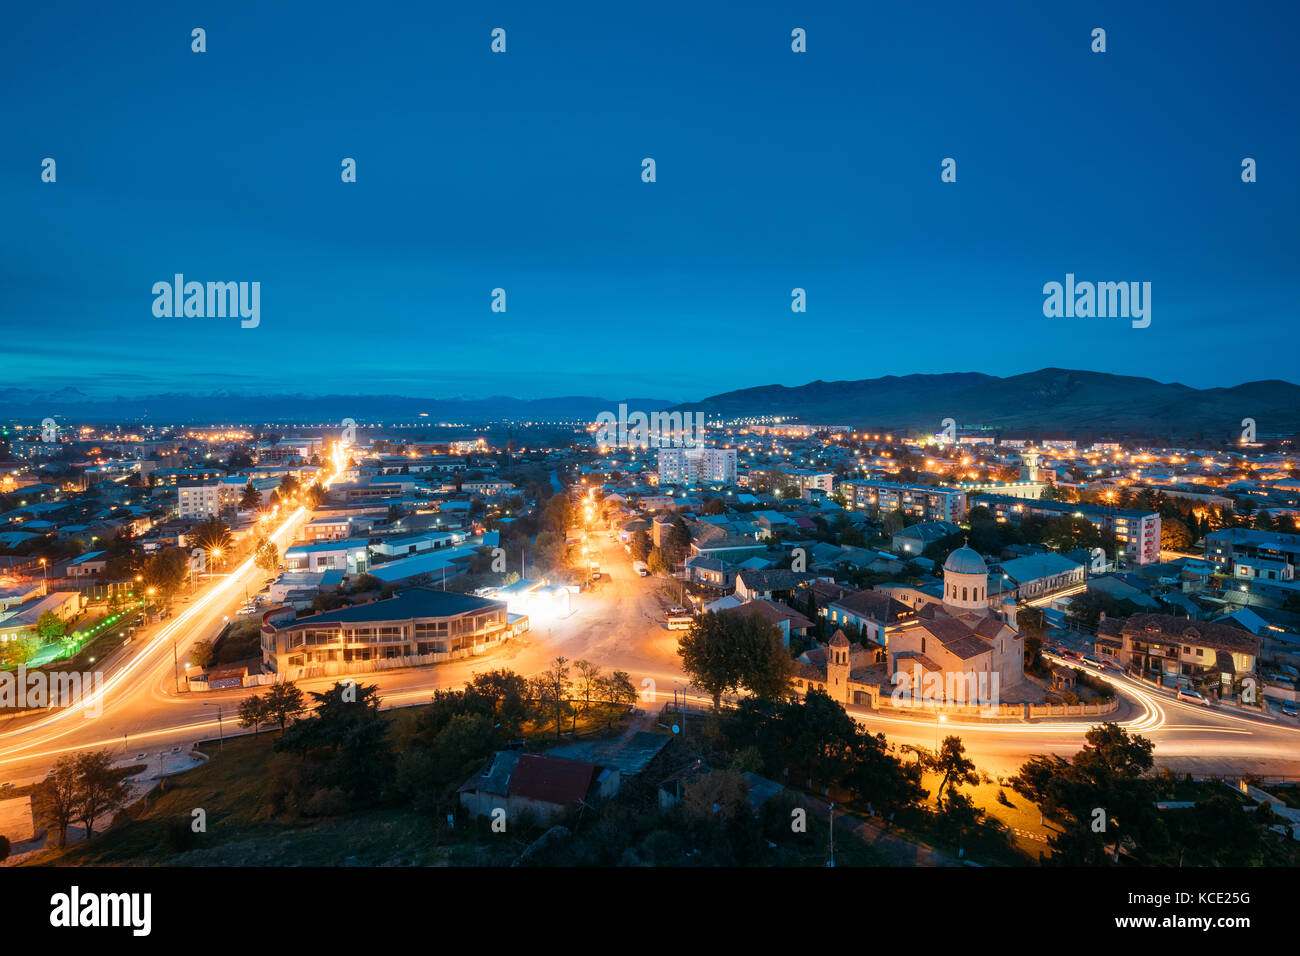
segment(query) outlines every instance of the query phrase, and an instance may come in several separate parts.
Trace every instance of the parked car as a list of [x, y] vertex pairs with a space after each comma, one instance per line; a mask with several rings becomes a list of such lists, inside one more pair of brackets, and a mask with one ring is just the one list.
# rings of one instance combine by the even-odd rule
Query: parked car
[[1284, 714], [1291, 717], [1295, 717], [1300, 716], [1300, 708], [1298, 708], [1296, 702], [1289, 700], [1284, 700], [1281, 704], [1281, 709]]
[[14, 789], [14, 784], [11, 782], [4, 782], [0, 784], [0, 791], [6, 791]]
[[1211, 706], [1211, 702], [1202, 695], [1192, 689], [1180, 688], [1177, 693], [1178, 699], [1208, 707]]
[[1080, 661], [1085, 664], [1096, 669], [1101, 669], [1102, 665], [1096, 658], [1089, 654], [1084, 654], [1080, 655]]

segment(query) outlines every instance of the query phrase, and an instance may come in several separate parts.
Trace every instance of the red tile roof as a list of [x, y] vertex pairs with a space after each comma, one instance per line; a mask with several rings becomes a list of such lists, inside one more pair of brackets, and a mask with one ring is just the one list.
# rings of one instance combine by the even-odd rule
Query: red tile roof
[[509, 780], [508, 791], [510, 796], [519, 796], [543, 802], [575, 806], [586, 797], [597, 774], [597, 768], [591, 763], [533, 754], [524, 754], [519, 757], [519, 761]]

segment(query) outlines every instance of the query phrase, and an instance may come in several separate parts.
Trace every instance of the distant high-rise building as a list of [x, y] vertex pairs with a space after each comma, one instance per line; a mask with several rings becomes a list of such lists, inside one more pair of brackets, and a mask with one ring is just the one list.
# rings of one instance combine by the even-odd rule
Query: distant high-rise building
[[702, 447], [674, 447], [658, 449], [658, 471], [661, 484], [733, 484], [736, 479], [736, 449], [721, 449]]

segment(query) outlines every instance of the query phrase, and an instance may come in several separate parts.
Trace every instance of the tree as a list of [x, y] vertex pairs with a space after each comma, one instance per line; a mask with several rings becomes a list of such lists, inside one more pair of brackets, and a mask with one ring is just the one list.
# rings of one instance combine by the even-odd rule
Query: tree
[[308, 757], [309, 773], [320, 785], [313, 797], [318, 813], [331, 813], [339, 799], [351, 806], [370, 805], [377, 801], [393, 778], [395, 759], [388, 733], [389, 723], [379, 710], [380, 701], [377, 685], [362, 685], [350, 681], [337, 683], [324, 693], [310, 692], [315, 704], [312, 715], [296, 721], [274, 744], [277, 751]]
[[129, 790], [122, 781], [120, 773], [111, 767], [111, 758], [107, 750], [78, 754], [74, 764], [77, 780], [76, 802], [77, 806], [76, 816], [82, 824], [87, 839], [93, 837], [95, 819], [122, 805], [126, 799]]
[[308, 488], [304, 494], [306, 504], [309, 509], [316, 509], [327, 499], [327, 492], [318, 480]]
[[566, 546], [563, 534], [550, 531], [544, 531], [537, 535], [532, 554], [532, 564], [538, 572], [545, 574], [559, 571], [564, 567], [566, 550]]
[[240, 505], [240, 510], [250, 510], [259, 508], [261, 505], [261, 496], [250, 480], [246, 485], [241, 496]]
[[634, 561], [645, 561], [651, 551], [652, 543], [649, 534], [643, 529], [639, 529], [630, 536], [629, 542], [630, 554]]
[[1176, 518], [1168, 517], [1161, 520], [1161, 549], [1171, 551], [1184, 551], [1192, 545], [1192, 537], [1187, 525], [1182, 521]]
[[[584, 716], [590, 709], [592, 697], [598, 690], [601, 677], [600, 668], [584, 659], [576, 662], [574, 666], [578, 674], [576, 681], [576, 692], [583, 702], [583, 709]], [[574, 717], [574, 728], [576, 732], [576, 711]]]
[[238, 708], [239, 725], [246, 728], [253, 728], [257, 737], [261, 722], [266, 722], [268, 718], [266, 704], [264, 698], [259, 695], [251, 695], [240, 701]]
[[466, 686], [466, 696], [471, 695], [484, 702], [486, 710], [505, 737], [518, 737], [528, 713], [528, 682], [526, 678], [507, 669], [500, 669], [477, 674]]
[[941, 808], [938, 821], [941, 831], [958, 846], [960, 856], [962, 845], [962, 837], [965, 832], [978, 826], [985, 816], [985, 812], [976, 806], [970, 797], [955, 789]]
[[841, 704], [822, 691], [811, 689], [801, 701], [783, 701], [775, 710], [776, 718], [769, 726], [769, 737], [763, 746], [775, 754], [785, 768], [790, 768], [797, 776], [826, 788], [838, 785], [852, 765], [855, 752], [860, 743], [861, 729]]
[[385, 586], [383, 581], [371, 574], [367, 573], [363, 573], [350, 580], [349, 585], [349, 589], [351, 593], [362, 593], [374, 591], [382, 591]]
[[1086, 591], [1072, 597], [1066, 613], [1067, 618], [1073, 627], [1095, 631], [1103, 613], [1109, 618], [1122, 618], [1133, 612], [1125, 609], [1132, 607], [1131, 603], [1119, 601], [1106, 593]]
[[[625, 706], [630, 707], [634, 706], [637, 700], [637, 692], [627, 671], [615, 670], [610, 675], [599, 678], [598, 689], [602, 699], [615, 707]], [[612, 713], [609, 722], [612, 727]]]
[[301, 484], [298, 478], [291, 474], [285, 474], [282, 479], [278, 491], [281, 499], [292, 498], [300, 490]]
[[937, 794], [937, 803], [943, 808], [945, 794], [960, 784], [976, 785], [979, 781], [974, 762], [966, 757], [965, 750], [960, 738], [956, 736], [946, 736], [933, 762], [933, 770], [942, 775]]
[[79, 787], [76, 755], [66, 754], [56, 760], [53, 774], [39, 790], [37, 815], [41, 822], [57, 832], [57, 847], [61, 848], [66, 845], [67, 831], [72, 820], [76, 817], [79, 807]]
[[198, 667], [205, 670], [215, 664], [215, 650], [213, 642], [209, 640], [199, 640], [192, 645], [190, 651], [190, 660]]
[[561, 655], [557, 657], [547, 669], [533, 681], [532, 689], [534, 698], [542, 712], [554, 716], [557, 738], [561, 735], [562, 720], [569, 708], [570, 675], [568, 664], [568, 659]]
[[668, 560], [661, 548], [656, 547], [651, 549], [646, 561], [648, 571], [657, 575], [666, 575], [670, 574], [672, 569]]
[[37, 622], [37, 632], [41, 640], [45, 642], [51, 642], [62, 638], [65, 634], [67, 629], [66, 622], [50, 609], [41, 614]]
[[283, 734], [289, 721], [294, 720], [306, 710], [302, 691], [292, 682], [287, 681], [274, 684], [264, 697], [265, 714], [264, 719], [268, 722], [278, 722]]
[[544, 527], [553, 532], [560, 533], [561, 539], [571, 522], [571, 506], [568, 496], [564, 494], [556, 494], [548, 500], [541, 514], [541, 521]]
[[793, 661], [785, 650], [780, 631], [775, 625], [753, 614], [708, 612], [695, 618], [679, 642], [678, 652], [686, 672], [694, 683], [712, 696], [715, 711], [720, 709], [722, 695], [746, 687], [759, 696], [774, 699], [785, 693], [794, 670]]
[[1063, 829], [1051, 838], [1054, 862], [1069, 865], [1094, 865], [1114, 861], [1126, 840], [1140, 853], [1144, 843], [1161, 838], [1161, 825], [1148, 784], [1141, 778], [1153, 765], [1151, 741], [1137, 735], [1130, 735], [1116, 724], [1107, 723], [1088, 730], [1084, 747], [1067, 761], [1056, 755], [1035, 755], [1025, 762], [1011, 783], [1015, 790], [1038, 804], [1044, 816], [1055, 820]]
[[25, 663], [36, 651], [38, 640], [29, 633], [18, 633], [5, 640], [0, 640], [0, 663], [15, 666]]
[[702, 774], [691, 780], [685, 786], [682, 798], [683, 809], [692, 816], [710, 819], [716, 816], [725, 820], [747, 811], [749, 785], [743, 776], [736, 771], [724, 769]]
[[672, 521], [664, 548], [664, 556], [671, 569], [684, 562], [690, 552], [691, 540], [690, 531], [682, 518], [678, 516]]
[[166, 548], [151, 556], [141, 569], [142, 585], [145, 589], [152, 587], [163, 601], [169, 601], [185, 582], [188, 572], [188, 557], [185, 552], [178, 548]]
[[843, 782], [859, 803], [864, 803], [874, 810], [892, 812], [918, 803], [926, 797], [926, 791], [921, 787], [922, 767], [918, 764], [906, 764], [888, 753], [886, 739], [883, 734], [870, 735], [864, 731], [860, 734], [853, 753], [854, 761]]
[[254, 564], [267, 575], [272, 575], [278, 570], [280, 559], [278, 548], [274, 542], [268, 539], [262, 539], [257, 546], [254, 557]]

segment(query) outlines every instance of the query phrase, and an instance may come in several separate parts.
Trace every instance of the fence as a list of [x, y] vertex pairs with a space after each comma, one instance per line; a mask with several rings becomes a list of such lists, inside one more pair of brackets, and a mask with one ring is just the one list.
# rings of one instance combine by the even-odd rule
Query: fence
[[947, 716], [1013, 719], [1024, 720], [1043, 717], [1087, 716], [1100, 716], [1112, 713], [1120, 707], [1118, 696], [1102, 702], [1086, 704], [1056, 704], [1020, 702], [982, 705], [949, 703], [943, 700], [911, 700], [905, 697], [895, 700], [888, 689], [869, 687], [864, 691], [858, 691], [854, 697], [865, 696], [866, 700], [855, 699], [854, 703], [860, 705], [866, 703], [878, 710], [890, 710], [896, 712], [915, 712], [920, 711], [941, 713]]

